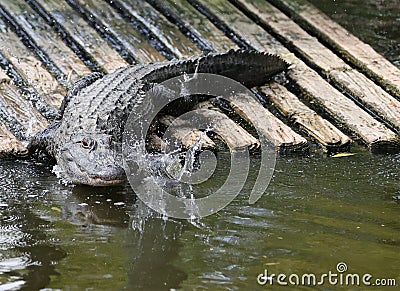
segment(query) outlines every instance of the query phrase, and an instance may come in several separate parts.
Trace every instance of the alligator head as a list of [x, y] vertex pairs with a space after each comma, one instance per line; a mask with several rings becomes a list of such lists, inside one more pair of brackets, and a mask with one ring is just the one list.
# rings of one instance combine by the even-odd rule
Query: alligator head
[[110, 135], [102, 133], [94, 133], [79, 131], [73, 132], [69, 131], [66, 135], [65, 126], [60, 126], [60, 122], [54, 122], [41, 132], [35, 135], [28, 145], [29, 153], [35, 156], [42, 156], [44, 154], [53, 158], [57, 164], [57, 170], [62, 178], [71, 183], [95, 186], [110, 186], [120, 184], [126, 180], [125, 170], [119, 165], [122, 165], [121, 158], [117, 156], [117, 143], [113, 143]]
[[93, 186], [107, 186], [119, 184], [126, 180], [125, 172], [118, 160], [120, 160], [116, 155], [115, 147], [112, 142], [110, 135], [97, 133], [75, 133], [70, 136], [69, 140], [62, 143], [57, 148], [56, 160], [62, 176], [74, 184], [81, 184]]

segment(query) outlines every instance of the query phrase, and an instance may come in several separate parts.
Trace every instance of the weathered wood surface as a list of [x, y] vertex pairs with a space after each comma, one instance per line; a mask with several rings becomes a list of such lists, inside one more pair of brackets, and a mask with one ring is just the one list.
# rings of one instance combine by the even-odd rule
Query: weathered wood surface
[[327, 152], [336, 152], [345, 150], [349, 148], [351, 140], [350, 138], [339, 130], [328, 121], [320, 116], [314, 111], [301, 102], [294, 94], [290, 92], [284, 87], [276, 83], [272, 83], [265, 86], [261, 87], [261, 91], [273, 102], [275, 107], [287, 118], [313, 138], [324, 147]]
[[38, 92], [46, 103], [55, 109], [59, 108], [66, 92], [65, 88], [48, 72], [40, 60], [38, 60], [35, 56], [22, 42], [15, 33], [10, 30], [0, 18], [0, 54], [7, 59], [7, 61], [11, 64], [24, 80]]
[[114, 3], [118, 3], [118, 6], [123, 8], [125, 12], [129, 14], [135, 21], [139, 22], [149, 30], [154, 36], [158, 38], [168, 51], [178, 58], [194, 55], [202, 53], [192, 42], [182, 34], [176, 26], [171, 23], [162, 15], [156, 11], [156, 10], [143, 0], [125, 0], [123, 1], [114, 1]]
[[[190, 124], [181, 120], [180, 121], [175, 121], [175, 117], [168, 115], [160, 117], [159, 122], [165, 126], [168, 127], [175, 123], [176, 126], [171, 127], [170, 130], [171, 135], [183, 148], [188, 149], [197, 143], [198, 147], [202, 149], [216, 149], [217, 147], [215, 143], [203, 132], [199, 129], [195, 128]], [[157, 139], [163, 147], [163, 142], [161, 143], [157, 138], [153, 137], [155, 139], [154, 144], [156, 148], [157, 144]]]
[[350, 130], [358, 136], [367, 144], [369, 148], [375, 152], [384, 152], [393, 148], [399, 147], [399, 140], [397, 135], [375, 119], [365, 111], [356, 106], [354, 102], [347, 98], [337, 90], [332, 90], [332, 87], [326, 82], [314, 82], [318, 75], [315, 71], [309, 70], [297, 70], [291, 72], [290, 75], [296, 83], [306, 99], [314, 103], [315, 106], [322, 109], [338, 123]]
[[31, 40], [40, 50], [35, 53], [43, 55], [43, 51], [54, 66], [61, 71], [65, 79], [72, 80], [72, 81], [91, 72], [91, 71], [67, 45], [63, 41], [57, 33], [24, 1], [20, 0], [11, 1], [2, 1], [0, 4], [0, 8], [7, 11], [19, 27], [19, 31], [24, 31]]
[[120, 14], [107, 3], [103, 0], [66, 0], [82, 11], [97, 26], [102, 28], [106, 33], [110, 33], [114, 38], [118, 40], [124, 50], [134, 58], [137, 63], [144, 63], [164, 60], [164, 57], [153, 47], [150, 44], [138, 31], [134, 29], [132, 25], [124, 20]]
[[203, 102], [198, 105], [196, 109], [204, 109], [200, 111], [197, 111], [201, 118], [205, 118], [208, 120], [212, 120], [214, 127], [209, 129], [213, 132], [218, 135], [223, 142], [232, 150], [233, 149], [243, 148], [247, 147], [251, 150], [259, 147], [260, 145], [259, 141], [255, 138], [239, 125], [237, 124], [208, 101], [207, 102]]
[[343, 56], [347, 60], [356, 65], [390, 91], [391, 93], [400, 98], [400, 70], [381, 55], [376, 52], [371, 46], [363, 42], [338, 24], [333, 21], [327, 16], [308, 2], [303, 0], [268, 0], [289, 14], [306, 28], [327, 43]]
[[[320, 75], [309, 67], [281, 44], [263, 29], [252, 21], [229, 2], [221, 0], [214, 1], [208, 0], [188, 0], [196, 7], [200, 10], [207, 10], [218, 18], [217, 20], [222, 28], [233, 33], [248, 45], [262, 51], [268, 51], [279, 55], [292, 65], [289, 75], [290, 78], [306, 96], [310, 100], [315, 103], [338, 123], [342, 125], [362, 139], [373, 151], [378, 151], [381, 145], [383, 151], [387, 150], [388, 144], [398, 148], [399, 144], [396, 134], [384, 125], [380, 123], [324, 80]], [[210, 19], [215, 22], [217, 19]]]
[[128, 63], [113, 49], [109, 45], [93, 28], [89, 26], [79, 14], [70, 6], [66, 2], [58, 0], [37, 0], [36, 2], [50, 15], [55, 19], [75, 42], [89, 54], [93, 57], [96, 63], [108, 73], [112, 72], [121, 67], [128, 65]]
[[45, 128], [48, 124], [47, 120], [24, 98], [23, 98], [15, 85], [11, 84], [4, 83], [0, 85], [0, 107], [3, 112], [1, 113], [5, 115], [5, 118], [9, 117], [12, 119], [11, 122], [15, 128], [15, 133], [19, 133], [19, 138], [25, 139], [29, 138], [39, 131]]
[[0, 120], [0, 157], [16, 156], [20, 156], [25, 154], [27, 151], [25, 147], [7, 128]]
[[149, 0], [147, 1], [158, 8], [164, 15], [169, 16], [171, 21], [177, 23], [181, 22], [181, 25], [191, 34], [195, 35], [197, 39], [199, 39], [203, 42], [206, 49], [214, 51], [226, 51], [230, 49], [236, 49], [239, 47], [225, 35], [223, 32], [215, 27], [205, 16], [201, 14], [185, 0]]
[[339, 87], [350, 94], [393, 126], [400, 129], [400, 102], [364, 75], [346, 64], [346, 63], [326, 47], [300, 27], [292, 20], [272, 5], [259, 0], [233, 0], [237, 5], [250, 14], [255, 21], [261, 24], [268, 30], [274, 32], [285, 44], [293, 49], [311, 64], [319, 69]]
[[270, 142], [274, 144], [276, 148], [279, 152], [290, 152], [303, 151], [308, 148], [308, 144], [307, 140], [295, 132], [261, 105], [253, 96], [245, 95], [242, 94], [229, 97], [226, 100], [235, 112], [249, 123]]

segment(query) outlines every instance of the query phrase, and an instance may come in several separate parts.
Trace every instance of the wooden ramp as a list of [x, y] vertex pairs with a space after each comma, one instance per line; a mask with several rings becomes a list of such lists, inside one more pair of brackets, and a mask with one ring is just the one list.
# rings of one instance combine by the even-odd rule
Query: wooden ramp
[[[365, 144], [372, 152], [398, 152], [400, 148], [398, 133], [400, 129], [400, 70], [310, 4], [304, 0], [145, 0], [5, 0], [0, 2], [0, 157], [25, 154], [27, 141], [50, 122], [72, 82], [93, 71], [111, 72], [122, 66], [198, 55], [204, 52], [242, 48], [277, 53], [291, 65], [286, 81], [278, 80], [254, 90], [261, 103], [252, 96], [232, 96], [227, 105], [243, 120], [273, 141], [279, 152], [305, 151], [311, 143], [317, 143], [326, 152], [348, 151], [352, 140]], [[230, 148], [246, 146], [257, 148], [258, 141], [221, 111], [207, 103], [208, 112], [220, 125], [213, 132], [227, 142]], [[189, 124], [184, 126], [185, 130], [174, 133], [187, 148], [198, 139], [208, 148], [216, 148], [215, 142]], [[166, 125], [173, 123], [173, 117], [167, 116], [160, 121]], [[154, 147], [161, 147], [162, 141], [153, 134]]]

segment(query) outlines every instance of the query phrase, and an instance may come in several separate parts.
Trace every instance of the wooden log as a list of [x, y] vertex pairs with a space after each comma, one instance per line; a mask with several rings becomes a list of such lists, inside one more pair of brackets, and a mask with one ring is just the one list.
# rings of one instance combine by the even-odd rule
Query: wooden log
[[389, 94], [379, 86], [362, 74], [348, 66], [345, 62], [299, 26], [292, 20], [272, 5], [264, 1], [254, 0], [233, 0], [233, 2], [251, 15], [251, 18], [276, 35], [288, 46], [292, 48], [311, 64], [319, 69], [333, 81], [338, 86], [350, 94], [367, 107], [393, 126], [400, 129], [400, 102]]
[[[217, 147], [215, 143], [203, 132], [197, 128], [193, 128], [191, 125], [184, 122], [176, 123], [177, 126], [173, 127], [171, 131], [172, 136], [183, 148], [188, 149], [198, 142], [199, 149], [216, 149]], [[163, 125], [167, 127], [171, 126], [176, 118], [170, 115], [166, 115], [159, 118], [159, 122]]]
[[10, 132], [4, 124], [0, 121], [0, 158], [2, 158], [12, 156], [24, 156], [27, 154], [27, 150], [25, 146]]
[[190, 40], [183, 35], [175, 25], [170, 22], [161, 14], [143, 0], [132, 0], [118, 1], [112, 1], [124, 10], [131, 18], [140, 23], [154, 35], [175, 57], [180, 58], [200, 54], [201, 52]]
[[261, 91], [273, 102], [275, 107], [279, 110], [281, 114], [287, 118], [317, 141], [328, 152], [348, 151], [350, 146], [351, 139], [346, 135], [325, 119], [320, 116], [314, 111], [301, 102], [298, 98], [284, 87], [272, 81], [270, 84], [261, 87]]
[[260, 145], [259, 141], [239, 125], [237, 124], [213, 105], [207, 101], [206, 102], [202, 102], [195, 108], [199, 109], [203, 109], [198, 114], [208, 119], [208, 120], [212, 120], [214, 127], [210, 129], [232, 150], [246, 147], [252, 150], [258, 148]]
[[37, 3], [42, 6], [45, 11], [54, 18], [57, 22], [73, 40], [93, 58], [107, 73], [110, 73], [121, 67], [128, 65], [128, 63], [112, 48], [109, 45], [93, 28], [89, 26], [87, 22], [70, 6], [66, 2], [57, 0], [36, 0]]
[[3, 110], [7, 112], [7, 115], [11, 116], [13, 120], [17, 120], [21, 126], [23, 131], [21, 134], [23, 138], [28, 139], [32, 136], [39, 131], [44, 129], [48, 124], [47, 120], [29, 103], [26, 99], [22, 97], [18, 91], [17, 87], [11, 84], [4, 84], [4, 83], [0, 85], [0, 106]]
[[315, 34], [321, 39], [328, 44], [342, 56], [365, 72], [367, 74], [377, 81], [391, 93], [400, 99], [400, 70], [371, 47], [360, 40], [338, 24], [333, 21], [327, 16], [307, 1], [301, 0], [268, 0], [272, 3], [287, 13], [305, 28]]
[[125, 21], [119, 13], [103, 0], [69, 0], [67, 1], [77, 7], [80, 7], [80, 10], [99, 26], [113, 36], [122, 45], [124, 50], [130, 54], [134, 58], [136, 62], [140, 63], [155, 62], [164, 60], [164, 57], [154, 48], [150, 44], [138, 31], [134, 29], [132, 25]]
[[8, 60], [23, 79], [39, 93], [47, 105], [53, 108], [58, 109], [61, 104], [63, 97], [66, 93], [66, 91], [62, 85], [48, 72], [44, 66], [26, 46], [21, 41], [15, 33], [10, 30], [0, 18], [0, 53]]
[[273, 143], [279, 152], [297, 152], [306, 150], [308, 148], [308, 144], [307, 140], [295, 132], [265, 108], [252, 96], [242, 94], [237, 96], [232, 96], [226, 99], [226, 100], [235, 112], [239, 115], [255, 128], [258, 132], [264, 136], [268, 141]]
[[334, 120], [338, 123], [342, 125], [362, 139], [369, 147], [372, 151], [391, 151], [400, 146], [396, 134], [359, 107], [352, 101], [346, 97], [327, 82], [316, 72], [310, 68], [282, 45], [262, 28], [253, 22], [235, 7], [226, 1], [220, 0], [215, 1], [207, 0], [188, 0], [196, 7], [199, 3], [201, 6], [201, 10], [208, 10], [207, 14], [213, 14], [218, 20], [220, 26], [236, 38], [240, 38], [240, 41], [261, 51], [266, 51], [280, 55], [284, 59], [292, 65], [288, 76], [298, 87], [308, 99], [320, 106], [320, 110], [322, 110]]
[[45, 53], [52, 63], [54, 65], [64, 74], [64, 78], [68, 76], [68, 80], [75, 80], [82, 76], [91, 72], [90, 70], [68, 46], [63, 41], [59, 35], [49, 26], [45, 22], [24, 0], [17, 0], [13, 1], [1, 1], [0, 6], [11, 15], [19, 27], [28, 34], [32, 41]]
[[379, 86], [373, 83], [372, 81], [362, 74], [355, 70], [342, 70], [344, 71], [335, 70], [329, 73], [329, 78], [335, 82], [338, 86], [350, 94], [365, 106], [379, 116], [383, 120], [399, 131], [400, 129], [400, 101], [395, 98], [385, 91]]
[[215, 27], [205, 16], [201, 14], [186, 1], [182, 0], [148, 0], [151, 4], [161, 11], [167, 17], [173, 18], [172, 22], [177, 23], [182, 22], [182, 26], [192, 34], [203, 41], [207, 47], [214, 51], [226, 51], [230, 49], [237, 49], [238, 47], [235, 43], [225, 36], [223, 32]]

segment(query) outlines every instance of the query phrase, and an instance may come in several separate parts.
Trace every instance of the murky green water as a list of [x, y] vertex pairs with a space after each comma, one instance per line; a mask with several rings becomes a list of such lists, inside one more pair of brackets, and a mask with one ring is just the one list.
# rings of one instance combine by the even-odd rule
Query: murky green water
[[[349, 272], [359, 274], [370, 273], [376, 278], [394, 278], [400, 281], [400, 224], [399, 220], [400, 206], [391, 196], [399, 195], [400, 156], [374, 156], [360, 150], [354, 156], [339, 158], [327, 158], [320, 155], [279, 158], [274, 177], [266, 194], [254, 205], [247, 205], [251, 182], [235, 201], [221, 212], [194, 224], [184, 221], [165, 221], [159, 218], [149, 218], [142, 226], [143, 232], [133, 230], [131, 226], [139, 221], [135, 218], [143, 214], [143, 208], [138, 204], [128, 186], [110, 189], [72, 188], [60, 185], [47, 166], [21, 162], [3, 162], [1, 166], [0, 271], [0, 283], [17, 285], [26, 282], [30, 289], [45, 287], [68, 290], [81, 290], [85, 288], [96, 290], [167, 290], [172, 288], [220, 290], [254, 289], [258, 288], [257, 275], [267, 269], [269, 273], [301, 274], [313, 272], [319, 274], [335, 272], [338, 262], [346, 262]], [[257, 167], [257, 161], [250, 175], [254, 181]], [[325, 286], [329, 290], [336, 289]]]
[[365, 42], [373, 46], [373, 48], [382, 54], [400, 68], [400, 2], [397, 0], [308, 0], [351, 32], [356, 35]]
[[[265, 195], [254, 206], [247, 203], [248, 196], [256, 176], [258, 159], [254, 159], [254, 167], [250, 173], [249, 183], [235, 201], [221, 212], [195, 223], [150, 217], [141, 225], [143, 232], [133, 230], [132, 224], [137, 225], [146, 213], [145, 209], [135, 198], [128, 185], [118, 188], [98, 189], [62, 186], [52, 173], [50, 166], [20, 161], [0, 161], [0, 290], [17, 289], [37, 290], [41, 288], [69, 290], [168, 290], [173, 289], [194, 290], [253, 290], [278, 288], [276, 280], [273, 286], [259, 286], [256, 277], [267, 270], [268, 274], [297, 274], [314, 273], [318, 276], [329, 272], [338, 273], [336, 267], [339, 262], [346, 262], [349, 273], [372, 274], [371, 284], [377, 278], [395, 278], [400, 285], [400, 204], [391, 197], [400, 195], [400, 155], [372, 155], [359, 148], [354, 156], [338, 158], [328, 158], [318, 154], [299, 157], [279, 157], [275, 175]], [[333, 17], [369, 41], [394, 62], [398, 62], [399, 48], [398, 32], [400, 9], [395, 1], [323, 1], [319, 0], [317, 4], [329, 10]], [[350, 289], [354, 287], [324, 285], [313, 289], [325, 290]], [[390, 9], [382, 4], [378, 10], [374, 7], [379, 3], [393, 3]], [[214, 182], [208, 182], [207, 187], [220, 184], [218, 176]], [[371, 290], [396, 290], [389, 287], [376, 287]], [[308, 289], [297, 285], [294, 290]], [[369, 28], [379, 27], [378, 32]]]

